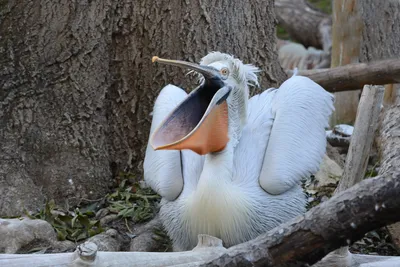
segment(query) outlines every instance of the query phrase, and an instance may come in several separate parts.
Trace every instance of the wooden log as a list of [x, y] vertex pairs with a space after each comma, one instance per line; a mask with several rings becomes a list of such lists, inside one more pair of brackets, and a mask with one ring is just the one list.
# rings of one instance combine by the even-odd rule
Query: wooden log
[[87, 242], [79, 246], [74, 253], [40, 254], [0, 254], [0, 266], [17, 267], [34, 267], [39, 266], [43, 267], [52, 266], [67, 266], [80, 267], [95, 266], [102, 267], [121, 266], [140, 267], [144, 266], [149, 267], [174, 266], [197, 266], [198, 264], [217, 257], [227, 251], [222, 245], [222, 241], [217, 238], [205, 235], [199, 235], [198, 245], [191, 251], [183, 252], [172, 252], [168, 253], [158, 252], [107, 252], [97, 251], [97, 246], [93, 243]]
[[[377, 143], [381, 164], [380, 168], [379, 173], [383, 173], [388, 171], [388, 169], [394, 169], [392, 168], [400, 169], [400, 99], [398, 98], [392, 106], [388, 106], [384, 108], [381, 118], [381, 124], [379, 133]], [[400, 249], [400, 223], [396, 223], [387, 227], [392, 238], [394, 244]]]
[[383, 101], [384, 91], [384, 86], [379, 86], [365, 85], [363, 90], [358, 108], [353, 134], [352, 134], [343, 175], [335, 192], [340, 192], [349, 188], [364, 179], [371, 148], [374, 140], [374, 137], [378, 127], [378, 120]]
[[[0, 254], [0, 266], [8, 266], [12, 267], [21, 266], [33, 267], [38, 266], [94, 266], [210, 266], [281, 266], [285, 264], [312, 264], [321, 259], [326, 253], [357, 240], [369, 231], [400, 220], [400, 197], [400, 171], [365, 180], [345, 191], [338, 194], [327, 201], [308, 211], [304, 216], [300, 216], [283, 225], [277, 227], [253, 240], [232, 247], [228, 249], [223, 248], [220, 240], [210, 237], [200, 236], [198, 246], [191, 251], [164, 253], [140, 252], [92, 252], [96, 249], [78, 249], [73, 253], [51, 254], [28, 254], [20, 255]], [[85, 251], [86, 258], [82, 259], [82, 255], [81, 251]]]
[[[330, 92], [336, 92], [352, 90], [357, 90], [366, 84], [383, 85], [393, 83], [400, 83], [400, 59], [390, 59], [388, 60], [384, 60], [367, 63], [351, 64], [344, 66], [328, 69], [302, 70], [298, 70], [298, 75], [300, 75], [308, 77]], [[286, 70], [288, 75], [295, 73], [291, 70]]]
[[[341, 179], [335, 191], [335, 194], [346, 190], [364, 179], [370, 152], [374, 139], [375, 133], [378, 127], [378, 119], [383, 101], [384, 91], [384, 86], [378, 86], [364, 85], [363, 92], [358, 107], [354, 130], [352, 135], [348, 152], [345, 163], [344, 171]], [[345, 246], [329, 254], [325, 257], [317, 264], [313, 267], [326, 266], [329, 261], [329, 263], [341, 266], [346, 266], [350, 264], [352, 255], [349, 251], [349, 246]]]

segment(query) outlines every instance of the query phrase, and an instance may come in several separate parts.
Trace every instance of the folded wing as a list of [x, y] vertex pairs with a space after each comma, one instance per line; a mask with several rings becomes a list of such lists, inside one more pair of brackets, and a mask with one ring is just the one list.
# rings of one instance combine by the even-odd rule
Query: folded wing
[[306, 177], [317, 172], [326, 149], [326, 139], [325, 128], [329, 126], [329, 118], [333, 110], [333, 95], [324, 90], [321, 86], [306, 77], [298, 76], [293, 76], [282, 84], [276, 94], [272, 104], [271, 111], [274, 117], [274, 121], [265, 154], [259, 180], [261, 187], [270, 194], [281, 194], [300, 182], [301, 178]]
[[[180, 194], [183, 188], [183, 182], [182, 159], [181, 151], [173, 150], [161, 150], [155, 151], [148, 142], [144, 162], [144, 180], [150, 187], [164, 198], [171, 201], [177, 198]], [[186, 98], [187, 93], [180, 88], [172, 85], [168, 85], [162, 89], [156, 100], [153, 110], [153, 117], [149, 137], [154, 132], [168, 114], [180, 103]]]
[[293, 76], [283, 83], [279, 89], [270, 89], [251, 98], [249, 102], [247, 125], [244, 129], [238, 146], [235, 152], [236, 179], [243, 180], [244, 184], [248, 183], [247, 179], [258, 179], [259, 184], [267, 193], [275, 195], [284, 193], [300, 182], [301, 179], [317, 172], [326, 149], [326, 140], [325, 129], [328, 125], [329, 117], [333, 110], [333, 96], [316, 83], [308, 78], [300, 76]]

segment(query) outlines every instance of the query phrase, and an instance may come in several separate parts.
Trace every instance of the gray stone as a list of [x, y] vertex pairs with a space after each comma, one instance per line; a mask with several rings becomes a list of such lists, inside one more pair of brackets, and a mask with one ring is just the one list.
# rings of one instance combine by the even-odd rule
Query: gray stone
[[47, 222], [43, 220], [34, 220], [27, 218], [18, 218], [14, 219], [0, 219], [0, 252], [11, 254], [24, 251], [24, 247], [27, 250], [34, 248], [50, 248], [55, 252], [61, 252], [73, 249], [75, 247], [74, 243], [67, 241], [58, 241], [56, 234], [52, 226]]
[[331, 159], [326, 155], [325, 154], [322, 162], [320, 166], [320, 170], [315, 174], [315, 177], [318, 182], [318, 187], [323, 186], [325, 186], [331, 184], [336, 184], [340, 179], [343, 173], [342, 169], [336, 162]]
[[162, 227], [161, 221], [157, 218], [159, 217], [157, 215], [155, 218], [147, 223], [140, 225], [135, 226], [133, 233], [134, 234], [130, 245], [130, 251], [135, 251], [148, 252], [157, 251], [161, 248], [161, 243], [153, 238], [154, 234], [153, 229], [157, 227], [158, 228]]
[[322, 163], [321, 163], [319, 171], [314, 175], [315, 179], [308, 183], [306, 183], [306, 191], [311, 194], [315, 194], [321, 187], [332, 185], [336, 185], [337, 183], [340, 179], [343, 173], [342, 169], [336, 162], [331, 159], [325, 154]]
[[90, 242], [96, 244], [97, 246], [97, 250], [100, 251], [120, 251], [121, 249], [122, 244], [122, 240], [119, 235], [117, 231], [113, 229], [108, 229], [105, 233], [101, 233], [90, 238], [85, 242]]
[[101, 225], [105, 225], [113, 221], [118, 219], [119, 218], [117, 214], [109, 214], [111, 215], [106, 215], [106, 216], [100, 219], [100, 223]]
[[343, 136], [336, 134], [332, 131], [326, 131], [326, 134], [327, 140], [329, 143], [331, 145], [335, 147], [348, 147], [350, 143], [351, 137], [352, 136]]

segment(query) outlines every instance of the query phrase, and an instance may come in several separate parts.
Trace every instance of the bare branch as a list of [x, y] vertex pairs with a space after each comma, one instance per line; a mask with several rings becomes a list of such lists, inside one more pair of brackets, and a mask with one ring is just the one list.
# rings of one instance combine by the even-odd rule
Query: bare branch
[[[344, 191], [364, 179], [371, 148], [378, 124], [378, 120], [383, 100], [384, 90], [384, 86], [375, 86], [365, 85], [362, 94], [358, 107], [354, 130], [352, 135], [343, 175], [336, 189], [335, 194]], [[350, 255], [348, 246], [344, 246], [329, 254], [320, 262], [317, 264], [324, 266], [327, 259], [331, 260], [336, 259], [338, 260], [337, 265], [346, 265], [347, 256]], [[339, 261], [345, 261], [340, 263]]]
[[364, 179], [370, 152], [378, 124], [378, 120], [381, 108], [383, 102], [384, 88], [383, 86], [375, 86], [365, 85], [362, 94], [358, 107], [356, 120], [353, 133], [352, 135], [343, 175], [335, 192], [341, 192], [354, 185]]
[[[381, 85], [395, 83], [400, 83], [400, 59], [392, 59], [388, 60], [384, 60], [368, 63], [351, 64], [339, 67], [328, 69], [304, 70], [300, 70], [297, 74], [308, 77], [326, 89], [327, 91], [334, 92], [357, 90], [361, 88], [366, 84]], [[289, 75], [293, 74], [293, 70], [286, 70], [287, 74]]]

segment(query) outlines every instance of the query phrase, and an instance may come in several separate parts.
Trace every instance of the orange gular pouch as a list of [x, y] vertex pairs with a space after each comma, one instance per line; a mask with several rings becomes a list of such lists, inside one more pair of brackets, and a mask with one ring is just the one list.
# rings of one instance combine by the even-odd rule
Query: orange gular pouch
[[217, 152], [224, 149], [228, 141], [228, 108], [226, 100], [231, 90], [230, 88], [225, 86], [222, 80], [219, 77], [205, 78], [205, 83], [195, 90], [181, 103], [172, 111], [155, 131], [151, 137], [150, 141], [152, 146], [155, 150], [167, 149], [172, 150], [178, 150], [189, 149], [201, 155], [213, 152]]

